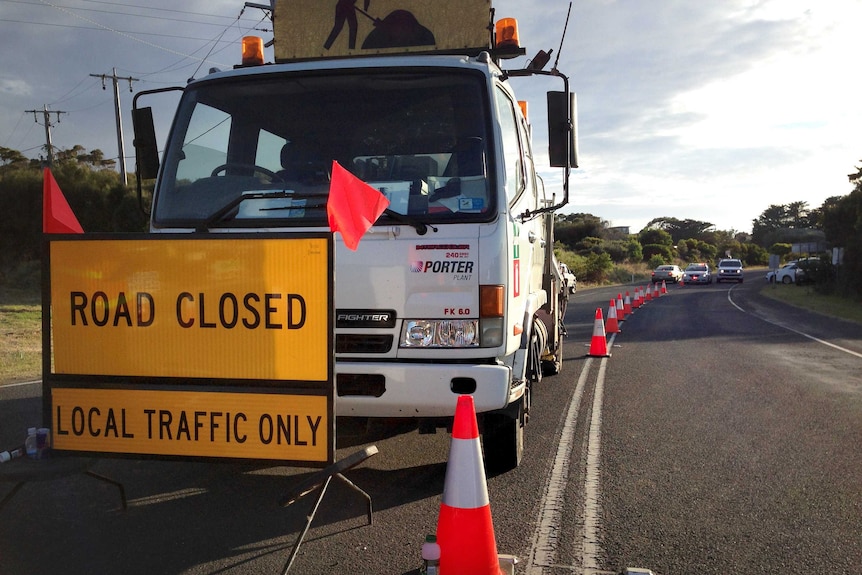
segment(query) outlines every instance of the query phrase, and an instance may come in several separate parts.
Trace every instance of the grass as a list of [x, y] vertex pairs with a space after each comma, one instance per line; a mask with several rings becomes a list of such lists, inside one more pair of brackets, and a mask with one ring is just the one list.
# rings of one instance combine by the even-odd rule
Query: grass
[[840, 318], [862, 324], [862, 305], [850, 299], [818, 293], [811, 285], [802, 286], [777, 284], [763, 286], [760, 291], [761, 295], [798, 307], [806, 309], [832, 317]]
[[40, 295], [28, 291], [5, 288], [0, 288], [0, 382], [26, 381], [40, 378], [42, 372], [41, 309]]

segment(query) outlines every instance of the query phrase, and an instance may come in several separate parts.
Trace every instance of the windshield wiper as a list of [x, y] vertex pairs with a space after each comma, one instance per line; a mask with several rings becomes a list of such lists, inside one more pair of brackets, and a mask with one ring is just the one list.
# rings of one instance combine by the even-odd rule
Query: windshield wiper
[[[294, 191], [282, 190], [277, 190], [273, 191], [268, 191], [244, 192], [230, 201], [224, 206], [212, 214], [205, 220], [197, 226], [196, 232], [208, 232], [213, 225], [223, 220], [243, 202], [249, 199], [267, 199], [290, 198], [295, 196]], [[286, 206], [281, 209], [305, 209], [306, 206]]]
[[429, 227], [435, 232], [439, 231], [435, 226], [422, 222], [410, 217], [387, 208], [383, 212], [383, 214], [388, 216], [394, 220], [407, 225], [413, 226], [419, 236], [424, 235], [427, 233]]
[[[275, 190], [271, 191], [250, 191], [244, 192], [213, 213], [196, 227], [196, 232], [208, 232], [213, 225], [224, 220], [243, 202], [250, 199], [269, 199], [292, 198], [299, 196], [320, 195], [324, 194], [298, 194], [291, 190]], [[383, 213], [398, 222], [414, 227], [419, 235], [425, 235], [429, 227], [435, 232], [439, 231], [436, 227], [386, 208]], [[279, 210], [308, 209], [304, 204], [294, 206], [280, 206], [276, 208], [269, 208]]]

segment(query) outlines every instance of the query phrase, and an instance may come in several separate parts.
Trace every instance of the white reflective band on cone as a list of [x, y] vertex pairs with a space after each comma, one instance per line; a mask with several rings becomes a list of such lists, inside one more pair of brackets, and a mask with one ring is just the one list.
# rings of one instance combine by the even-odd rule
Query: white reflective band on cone
[[462, 509], [472, 509], [479, 508], [489, 505], [489, 500], [479, 440], [475, 439], [461, 439], [453, 438], [451, 442], [442, 503], [450, 507]]

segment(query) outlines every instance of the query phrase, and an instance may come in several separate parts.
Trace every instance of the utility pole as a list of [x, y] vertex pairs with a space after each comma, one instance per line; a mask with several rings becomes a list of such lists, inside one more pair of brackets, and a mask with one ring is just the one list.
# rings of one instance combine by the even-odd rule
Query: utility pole
[[113, 83], [114, 93], [115, 112], [117, 129], [118, 151], [118, 161], [121, 177], [124, 184], [127, 184], [127, 173], [125, 163], [125, 153], [121, 114], [119, 90], [119, 80], [124, 80], [129, 82], [129, 91], [132, 92], [132, 82], [140, 80], [132, 77], [117, 77], [116, 68], [113, 68], [111, 75], [101, 74], [90, 74], [91, 77], [97, 77], [102, 79], [102, 89], [106, 90], [106, 79], [112, 79]]
[[43, 110], [26, 110], [25, 113], [34, 113], [34, 121], [38, 124], [39, 122], [37, 114], [41, 113], [43, 116], [44, 125], [46, 136], [46, 146], [48, 160], [47, 160], [49, 169], [53, 167], [53, 148], [51, 134], [51, 125], [50, 114], [56, 114], [56, 122], [60, 123], [60, 115], [68, 112], [62, 111], [49, 111], [47, 105], [43, 105]]

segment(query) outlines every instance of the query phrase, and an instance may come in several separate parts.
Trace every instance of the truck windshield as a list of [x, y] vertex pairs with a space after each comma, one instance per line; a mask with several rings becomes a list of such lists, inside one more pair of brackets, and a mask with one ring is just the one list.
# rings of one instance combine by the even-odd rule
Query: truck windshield
[[[481, 75], [468, 71], [426, 72], [406, 71], [398, 73], [366, 70], [361, 73], [273, 73], [204, 82], [188, 91], [182, 101], [168, 147], [154, 207], [154, 225], [161, 227], [194, 226], [245, 193], [249, 197], [216, 225], [238, 227], [324, 226], [333, 160], [389, 198], [391, 210], [422, 222], [488, 221], [494, 216], [495, 202], [490, 183], [488, 99]], [[266, 195], [267, 190], [287, 193]]]

